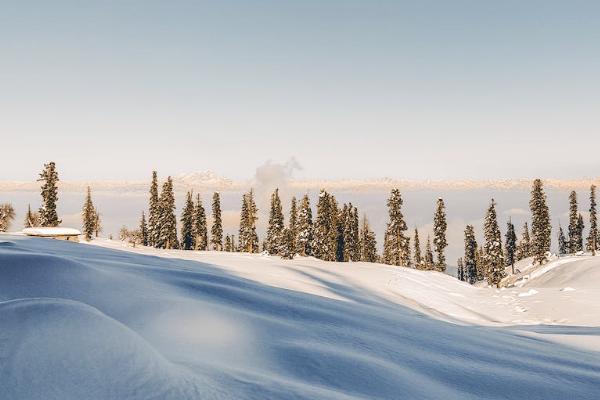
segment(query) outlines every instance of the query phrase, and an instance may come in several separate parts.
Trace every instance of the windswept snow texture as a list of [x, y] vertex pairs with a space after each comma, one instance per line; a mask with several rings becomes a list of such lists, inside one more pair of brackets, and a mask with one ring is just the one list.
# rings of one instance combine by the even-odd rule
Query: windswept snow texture
[[[306, 259], [288, 261], [258, 255], [168, 252], [145, 249], [139, 251], [161, 255], [161, 257], [48, 239], [0, 236], [0, 399], [491, 399], [595, 399], [600, 391], [600, 352], [581, 350], [521, 334], [509, 328], [493, 326], [466, 326], [443, 321], [407, 307], [425, 308], [395, 281], [410, 275], [418, 282], [426, 273], [365, 264], [335, 264]], [[454, 287], [440, 273], [437, 291]], [[488, 290], [467, 287], [457, 281], [458, 289]], [[193, 257], [199, 260], [186, 260], [174, 257]]]

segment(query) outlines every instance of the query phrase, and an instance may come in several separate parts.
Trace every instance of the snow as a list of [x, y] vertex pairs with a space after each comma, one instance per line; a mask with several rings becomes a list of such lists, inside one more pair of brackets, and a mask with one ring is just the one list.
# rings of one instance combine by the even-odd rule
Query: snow
[[60, 236], [81, 235], [81, 233], [78, 229], [63, 227], [34, 227], [30, 228], [24, 228], [22, 231], [23, 234], [30, 236], [51, 237], [56, 236]]
[[[505, 399], [595, 399], [600, 382], [599, 308], [600, 257], [574, 257], [556, 266], [518, 286], [502, 290], [474, 287], [441, 273], [362, 263], [330, 263], [304, 257], [289, 261], [263, 255], [130, 248], [118, 241], [98, 240], [88, 244], [4, 235], [0, 239], [0, 397], [14, 399], [199, 399], [394, 399]], [[536, 295], [518, 297], [535, 289]]]

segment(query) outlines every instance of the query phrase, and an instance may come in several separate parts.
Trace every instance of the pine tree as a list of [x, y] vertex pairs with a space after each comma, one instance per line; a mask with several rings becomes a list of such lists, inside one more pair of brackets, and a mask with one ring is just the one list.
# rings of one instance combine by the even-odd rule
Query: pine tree
[[422, 264], [423, 260], [422, 259], [420, 243], [419, 236], [417, 228], [415, 228], [414, 233], [414, 264], [415, 268], [419, 269]]
[[435, 266], [437, 271], [444, 272], [446, 268], [446, 263], [444, 251], [447, 246], [446, 233], [447, 227], [445, 207], [443, 199], [439, 198], [437, 202], [435, 215], [434, 218], [434, 245], [437, 256], [437, 261]]
[[577, 226], [577, 239], [576, 248], [578, 252], [583, 250], [584, 249], [583, 244], [583, 239], [584, 233], [583, 235], [584, 227], [584, 220], [583, 216], [580, 214], [578, 215]]
[[484, 247], [484, 261], [486, 266], [488, 283], [491, 286], [499, 287], [500, 282], [505, 276], [503, 253], [502, 251], [501, 234], [498, 226], [495, 208], [496, 202], [492, 199], [485, 218], [484, 225], [484, 236], [485, 240]]
[[558, 241], [559, 249], [559, 255], [563, 255], [567, 254], [568, 250], [569, 250], [567, 241], [565, 237], [564, 232], [561, 225], [559, 225]]
[[163, 185], [161, 195], [159, 199], [160, 211], [158, 225], [160, 229], [157, 242], [155, 247], [167, 249], [177, 249], [179, 246], [177, 231], [177, 220], [175, 214], [175, 200], [173, 190], [173, 183], [171, 177], [168, 177], [167, 181]]
[[195, 250], [203, 250], [203, 251], [208, 249], [208, 236], [206, 216], [202, 201], [200, 194], [197, 194], [196, 202], [194, 208], [194, 229], [193, 229], [195, 240]]
[[192, 250], [196, 247], [194, 231], [194, 205], [192, 192], [187, 192], [186, 202], [181, 214], [180, 218], [181, 226], [181, 249], [186, 250]]
[[276, 189], [271, 196], [271, 200], [269, 218], [267, 230], [267, 249], [270, 255], [275, 255], [280, 254], [283, 246], [284, 240], [283, 236], [284, 222], [281, 200], [279, 194], [278, 189]]
[[94, 231], [95, 237], [99, 237], [99, 234], [102, 230], [102, 226], [101, 215], [98, 209], [96, 207], [94, 214], [95, 214], [94, 227]]
[[360, 260], [366, 262], [376, 262], [377, 260], [376, 240], [374, 232], [370, 228], [366, 215], [363, 217], [363, 221], [362, 228], [360, 234]]
[[350, 261], [360, 261], [360, 235], [359, 222], [358, 211], [356, 207], [351, 207], [349, 218], [350, 218], [350, 229], [349, 242], [350, 240], [349, 249], [349, 257]]
[[140, 225], [139, 229], [140, 235], [141, 244], [144, 246], [148, 246], [149, 245], [149, 241], [148, 229], [146, 221], [145, 213], [142, 211], [142, 213], [140, 221]]
[[5, 204], [0, 204], [0, 232], [6, 232], [10, 227], [15, 217], [15, 212], [12, 204], [8, 203], [3, 203]]
[[95, 214], [95, 209], [92, 200], [90, 186], [87, 187], [87, 192], [84, 204], [82, 211], [83, 227], [83, 231], [84, 237], [87, 241], [91, 240], [94, 234], [95, 222], [96, 219]]
[[293, 259], [295, 254], [294, 238], [294, 234], [290, 228], [284, 228], [282, 232], [282, 243], [280, 249], [280, 254], [282, 258], [287, 259]]
[[531, 243], [528, 225], [526, 221], [523, 228], [521, 239], [517, 247], [517, 251], [516, 256], [518, 261], [532, 256]]
[[569, 240], [569, 252], [572, 254], [580, 251], [579, 244], [581, 239], [579, 235], [579, 223], [578, 219], [579, 217], [576, 191], [572, 191], [569, 196], [569, 224], [568, 228]]
[[457, 261], [457, 279], [461, 281], [466, 281], [466, 276], [462, 257], [459, 257]]
[[597, 213], [596, 206], [596, 186], [592, 185], [590, 188], [590, 206], [589, 211], [590, 217], [590, 228], [586, 243], [586, 249], [594, 255], [599, 246], [598, 241]]
[[214, 192], [213, 196], [212, 207], [213, 221], [211, 229], [211, 244], [212, 250], [219, 251], [223, 251], [223, 237], [222, 218], [221, 211], [220, 196], [219, 192]]
[[288, 228], [290, 232], [291, 236], [291, 241], [288, 243], [286, 239], [286, 246], [288, 246], [287, 251], [295, 255], [297, 246], [296, 241], [298, 230], [298, 215], [297, 200], [295, 196], [291, 200], [290, 210], [290, 214]]
[[516, 260], [516, 241], [517, 239], [514, 226], [510, 220], [507, 223], [507, 231], [505, 235], [506, 260], [506, 266], [511, 266], [513, 275], [515, 273], [514, 268], [514, 264]]
[[344, 204], [345, 210], [337, 207], [337, 202], [332, 203], [331, 209], [334, 214], [332, 217], [334, 219], [336, 228], [336, 243], [335, 260], [339, 262], [343, 262], [344, 260], [345, 238], [344, 237], [344, 226], [345, 216], [347, 212], [347, 204]]
[[312, 252], [315, 257], [327, 261], [335, 261], [337, 248], [337, 204], [334, 197], [330, 195], [327, 191], [321, 189], [317, 206], [317, 213], [314, 228], [314, 238], [312, 246]]
[[240, 215], [239, 244], [239, 250], [243, 252], [253, 253], [257, 253], [259, 249], [258, 238], [256, 231], [257, 209], [254, 199], [253, 190], [250, 190], [249, 192], [243, 195], [242, 202], [242, 207]]
[[403, 266], [410, 266], [410, 254], [406, 252], [409, 248], [409, 239], [405, 234], [407, 227], [401, 209], [403, 202], [399, 189], [393, 189], [387, 202], [389, 218], [386, 231], [386, 237], [384, 245], [384, 254], [383, 258], [385, 263], [392, 265]]
[[473, 285], [478, 279], [477, 262], [477, 244], [475, 236], [474, 227], [471, 225], [467, 225], [464, 234], [465, 234], [464, 245], [465, 243], [464, 266], [464, 271], [465, 281]]
[[36, 227], [39, 225], [39, 215], [37, 212], [33, 212], [30, 205], [28, 205], [28, 210], [25, 217], [24, 222], [23, 224], [25, 228]]
[[224, 251], [227, 252], [232, 252], [233, 250], [232, 240], [229, 234], [226, 234], [225, 239]]
[[148, 243], [150, 246], [154, 246], [158, 247], [158, 239], [160, 232], [159, 219], [160, 221], [160, 207], [158, 187], [157, 172], [153, 170], [152, 175], [152, 180], [150, 188], [149, 208], [148, 227]]
[[300, 256], [308, 256], [312, 255], [313, 230], [312, 211], [308, 195], [304, 195], [300, 205], [300, 209], [298, 214], [297, 229], [297, 236], [295, 240], [297, 246], [296, 251]]
[[478, 248], [476, 254], [476, 263], [477, 277], [477, 281], [482, 281], [486, 279], [487, 279], [487, 271], [486, 267], [484, 250], [482, 246], [478, 246]]
[[41, 188], [42, 204], [39, 210], [40, 227], [56, 227], [62, 222], [58, 217], [56, 208], [56, 204], [58, 200], [58, 192], [57, 183], [59, 179], [54, 161], [44, 165], [44, 169], [40, 175], [39, 181], [44, 183]]
[[530, 203], [530, 207], [532, 215], [532, 241], [531, 245], [532, 249], [532, 253], [535, 262], [542, 263], [546, 260], [546, 254], [550, 251], [551, 239], [551, 227], [548, 207], [546, 203], [546, 196], [543, 189], [543, 185], [541, 179], [536, 179], [533, 184]]
[[425, 250], [425, 255], [424, 262], [422, 268], [426, 270], [430, 270], [434, 269], [434, 258], [431, 245], [431, 241], [429, 236], [428, 234]]

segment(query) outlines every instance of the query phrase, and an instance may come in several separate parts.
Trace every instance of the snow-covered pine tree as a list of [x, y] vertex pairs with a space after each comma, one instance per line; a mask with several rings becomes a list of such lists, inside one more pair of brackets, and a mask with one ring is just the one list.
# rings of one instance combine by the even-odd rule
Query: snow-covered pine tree
[[338, 234], [337, 261], [344, 262], [350, 261], [350, 253], [349, 249], [348, 242], [350, 238], [350, 216], [349, 205], [345, 203], [342, 208], [339, 212], [338, 217]]
[[390, 196], [387, 201], [389, 220], [386, 231], [383, 256], [384, 262], [390, 265], [405, 266], [409, 266], [410, 263], [407, 264], [407, 260], [410, 261], [410, 255], [405, 252], [409, 249], [409, 240], [405, 233], [407, 226], [401, 210], [403, 202], [399, 189], [392, 189]]
[[160, 207], [158, 185], [157, 172], [153, 170], [152, 175], [152, 180], [150, 188], [149, 206], [148, 227], [148, 245], [158, 247], [158, 238], [160, 231], [159, 220], [160, 222]]
[[296, 252], [302, 256], [308, 256], [312, 255], [313, 230], [312, 211], [308, 195], [304, 195], [300, 205], [300, 209], [298, 214], [296, 243]]
[[559, 251], [559, 255], [564, 255], [568, 253], [569, 249], [568, 243], [565, 237], [563, 229], [561, 225], [559, 223], [558, 241]]
[[282, 232], [282, 243], [280, 249], [280, 254], [283, 259], [293, 259], [295, 254], [294, 235], [291, 228], [285, 227]]
[[224, 251], [227, 252], [232, 252], [232, 242], [231, 238], [229, 234], [226, 234], [225, 238]]
[[33, 212], [31, 209], [30, 203], [28, 206], [28, 210], [25, 217], [24, 222], [23, 224], [25, 228], [36, 227], [39, 225], [39, 215], [37, 212]]
[[444, 251], [447, 246], [446, 234], [447, 226], [445, 206], [443, 199], [439, 198], [436, 205], [436, 211], [434, 217], [434, 239], [433, 241], [435, 250], [437, 255], [437, 259], [435, 265], [435, 269], [441, 272], [444, 272], [446, 268], [446, 263]]
[[276, 255], [280, 254], [284, 243], [283, 233], [284, 225], [284, 220], [281, 201], [278, 189], [275, 189], [271, 196], [270, 208], [266, 242], [267, 242], [267, 251], [272, 255]]
[[546, 260], [546, 254], [550, 251], [551, 239], [551, 227], [548, 207], [546, 203], [546, 196], [543, 189], [543, 185], [541, 179], [535, 179], [533, 185], [530, 202], [530, 207], [532, 215], [532, 235], [531, 252], [535, 262], [542, 263]]
[[581, 250], [578, 245], [580, 241], [578, 225], [578, 219], [579, 215], [578, 210], [577, 196], [575, 191], [571, 191], [569, 197], [569, 223], [568, 227], [569, 241], [569, 253], [573, 254]]
[[344, 262], [344, 249], [345, 245], [344, 230], [344, 225], [345, 215], [347, 211], [347, 206], [345, 203], [344, 206], [346, 207], [346, 211], [338, 207], [338, 204], [332, 196], [332, 202], [331, 209], [333, 213], [332, 218], [335, 221], [334, 226], [336, 227], [335, 232], [335, 260], [339, 262]]
[[464, 266], [464, 273], [465, 281], [473, 285], [478, 279], [477, 264], [477, 244], [475, 236], [474, 227], [471, 225], [467, 225], [464, 234], [465, 234], [464, 245], [465, 243]]
[[484, 236], [485, 240], [484, 247], [484, 261], [486, 266], [488, 285], [499, 287], [499, 283], [505, 276], [505, 266], [502, 248], [502, 243], [501, 234], [498, 226], [495, 206], [496, 202], [492, 199], [484, 221]]
[[291, 198], [290, 211], [290, 215], [289, 219], [288, 228], [292, 236], [291, 239], [291, 243], [292, 247], [288, 250], [295, 254], [296, 248], [297, 246], [296, 241], [298, 229], [298, 209], [297, 200], [295, 196]]
[[54, 162], [50, 162], [44, 165], [44, 169], [40, 175], [38, 181], [43, 182], [41, 189], [42, 205], [39, 210], [40, 227], [56, 227], [62, 222], [58, 217], [56, 207], [58, 199], [58, 192], [57, 183], [59, 180], [58, 174], [56, 170], [56, 166]]
[[149, 241], [148, 229], [146, 221], [145, 213], [142, 210], [142, 213], [140, 221], [140, 225], [139, 229], [140, 235], [141, 244], [144, 246], [148, 246], [149, 242], [148, 239]]
[[195, 242], [194, 227], [194, 207], [193, 196], [192, 192], [187, 192], [185, 204], [180, 217], [181, 227], [181, 249], [186, 250], [193, 250], [196, 246]]
[[102, 230], [102, 225], [101, 214], [97, 208], [95, 208], [94, 232], [95, 236], [95, 237], [99, 237], [99, 234]]
[[594, 255], [596, 251], [599, 247], [598, 240], [597, 212], [596, 195], [596, 186], [592, 185], [590, 188], [590, 206], [589, 210], [590, 228], [588, 236], [586, 242], [586, 249]]
[[584, 220], [583, 216], [580, 214], [578, 215], [577, 226], [577, 240], [576, 247], [577, 251], [583, 251], [584, 247], [583, 246], [583, 240], [584, 232], [583, 234], [584, 228]]
[[194, 228], [193, 230], [195, 238], [195, 250], [208, 250], [208, 236], [206, 215], [205, 211], [200, 194], [197, 194], [196, 201], [194, 208]]
[[89, 186], [87, 188], [86, 196], [82, 210], [82, 221], [83, 219], [82, 229], [85, 240], [87, 241], [91, 240], [94, 234], [95, 222], [95, 210], [92, 199], [91, 194], [91, 190]]
[[314, 238], [312, 246], [313, 255], [318, 258], [327, 261], [336, 261], [337, 239], [337, 203], [334, 197], [324, 190], [321, 190], [317, 206], [317, 213], [313, 231]]
[[258, 242], [258, 237], [256, 231], [257, 211], [252, 188], [249, 192], [244, 194], [242, 200], [242, 206], [240, 215], [239, 242], [239, 251], [251, 253], [257, 253], [259, 249]]
[[11, 224], [15, 217], [15, 212], [13, 206], [9, 203], [0, 204], [0, 232], [5, 232], [9, 229]]
[[462, 257], [459, 257], [457, 261], [457, 279], [461, 281], [466, 281], [466, 276], [464, 268], [463, 259]]
[[418, 269], [419, 269], [423, 262], [421, 252], [420, 241], [418, 232], [417, 228], [415, 228], [414, 233], [414, 267]]
[[167, 249], [175, 249], [179, 248], [179, 244], [177, 232], [177, 221], [175, 213], [176, 208], [173, 187], [173, 182], [170, 176], [169, 176], [163, 185], [161, 195], [159, 199], [160, 210], [159, 225], [160, 228], [158, 238], [157, 247]]
[[356, 207], [351, 207], [350, 214], [350, 242], [349, 257], [350, 261], [360, 261], [360, 235], [359, 220], [358, 211]]
[[478, 246], [476, 254], [476, 261], [477, 277], [477, 281], [482, 281], [487, 279], [487, 271], [485, 261], [485, 256], [483, 246]]
[[213, 219], [211, 229], [211, 239], [210, 241], [212, 250], [217, 251], [223, 251], [223, 236], [222, 217], [220, 199], [220, 192], [214, 192], [212, 202], [212, 215]]
[[366, 215], [363, 215], [363, 221], [362, 228], [360, 234], [360, 260], [366, 262], [376, 262], [377, 260], [376, 240], [374, 232], [370, 228]]
[[431, 245], [431, 240], [429, 235], [428, 234], [427, 238], [425, 250], [425, 254], [424, 261], [422, 265], [422, 269], [427, 270], [433, 270], [434, 268], [434, 258]]
[[526, 222], [523, 227], [521, 238], [517, 247], [516, 257], [517, 261], [524, 259], [531, 256], [531, 241], [529, 233], [528, 223]]
[[514, 225], [509, 218], [509, 220], [507, 223], [507, 231], [505, 235], [505, 245], [506, 257], [505, 259], [506, 265], [511, 267], [512, 274], [515, 274], [514, 268], [514, 264], [516, 261], [516, 243], [517, 239]]

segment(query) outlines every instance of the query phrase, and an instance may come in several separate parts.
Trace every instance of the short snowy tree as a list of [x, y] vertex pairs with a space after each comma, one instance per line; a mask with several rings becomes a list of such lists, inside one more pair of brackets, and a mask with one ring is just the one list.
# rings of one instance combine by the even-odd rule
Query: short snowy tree
[[488, 285], [499, 287], [500, 282], [505, 276], [505, 264], [502, 250], [501, 235], [498, 225], [495, 206], [496, 202], [492, 199], [484, 221], [484, 236], [485, 240], [484, 247], [484, 261], [486, 266]]
[[186, 250], [193, 250], [196, 246], [195, 242], [196, 238], [194, 234], [194, 205], [192, 192], [188, 192], [186, 196], [186, 201], [180, 217], [181, 227], [181, 249]]
[[559, 224], [558, 241], [559, 251], [559, 255], [564, 255], [568, 253], [569, 251], [569, 246], [564, 234], [563, 228]]
[[383, 259], [386, 264], [409, 267], [411, 263], [410, 256], [410, 244], [409, 239], [406, 235], [407, 225], [402, 214], [402, 210], [403, 201], [399, 190], [393, 188], [387, 201], [389, 220], [386, 231], [385, 236], [384, 250]]
[[0, 204], [0, 232], [5, 232], [9, 229], [11, 224], [15, 217], [15, 213], [14, 209], [12, 205], [8, 203], [3, 203], [5, 204]]
[[466, 281], [466, 276], [464, 268], [463, 258], [461, 257], [459, 257], [457, 261], [457, 279], [461, 281]]
[[507, 230], [505, 236], [505, 250], [506, 256], [505, 260], [506, 266], [511, 266], [513, 275], [515, 273], [514, 269], [514, 265], [516, 261], [516, 243], [517, 239], [514, 226], [510, 220], [507, 223]]
[[150, 189], [149, 207], [148, 226], [148, 242], [150, 246], [157, 246], [159, 238], [160, 231], [160, 227], [159, 223], [161, 210], [160, 209], [159, 194], [157, 172], [153, 170], [152, 175], [152, 179]]
[[149, 240], [148, 229], [145, 214], [142, 210], [142, 215], [141, 215], [139, 231], [140, 233], [140, 241], [143, 246], [148, 246], [149, 244]]
[[42, 205], [39, 210], [40, 225], [44, 227], [56, 227], [62, 222], [58, 217], [56, 208], [58, 199], [58, 193], [57, 182], [59, 181], [58, 174], [56, 170], [56, 166], [54, 162], [50, 162], [44, 165], [44, 169], [40, 175], [38, 181], [43, 182], [41, 189]]
[[284, 225], [284, 219], [281, 200], [279, 196], [279, 190], [277, 189], [271, 194], [271, 199], [266, 241], [267, 243], [267, 251], [272, 255], [276, 255], [281, 253], [281, 249], [284, 243], [283, 233]]
[[530, 202], [530, 208], [532, 215], [532, 222], [531, 231], [532, 235], [531, 252], [534, 257], [534, 261], [540, 264], [544, 262], [550, 250], [551, 240], [551, 228], [549, 210], [546, 201], [546, 196], [543, 187], [543, 182], [539, 179], [535, 179], [533, 185]]
[[531, 245], [531, 241], [527, 221], [523, 227], [521, 238], [517, 246], [516, 257], [517, 261], [524, 259], [532, 255]]
[[594, 255], [596, 251], [599, 247], [598, 238], [597, 213], [596, 194], [596, 186], [592, 185], [590, 188], [590, 202], [589, 215], [590, 227], [588, 236], [586, 242], [586, 249]]
[[414, 264], [415, 268], [419, 268], [420, 264], [421, 266], [423, 261], [422, 258], [421, 249], [419, 236], [417, 228], [415, 228], [414, 233], [413, 248], [414, 246]]
[[464, 269], [464, 273], [465, 281], [473, 285], [478, 280], [477, 265], [477, 244], [475, 236], [474, 227], [471, 225], [467, 225], [464, 233], [465, 237], [464, 238], [465, 252], [463, 261]]
[[446, 233], [447, 227], [445, 207], [443, 199], [439, 198], [436, 205], [436, 210], [434, 218], [434, 247], [437, 255], [437, 259], [435, 265], [435, 269], [441, 272], [445, 271], [446, 267], [446, 263], [444, 251], [447, 246]]
[[362, 227], [360, 233], [360, 260], [366, 262], [377, 262], [377, 257], [376, 240], [375, 233], [371, 229], [368, 221], [366, 215], [362, 217], [363, 219]]
[[312, 255], [313, 231], [312, 208], [311, 210], [310, 201], [308, 195], [305, 195], [302, 199], [298, 216], [295, 241], [296, 245], [296, 252], [302, 256], [308, 256]]
[[193, 231], [195, 239], [195, 250], [208, 250], [208, 235], [206, 214], [205, 211], [200, 194], [197, 194], [196, 201], [194, 207], [194, 227]]
[[259, 250], [258, 236], [256, 230], [256, 224], [258, 217], [257, 215], [258, 211], [255, 202], [252, 188], [249, 192], [244, 194], [242, 198], [242, 206], [240, 214], [240, 225], [238, 238], [239, 244], [239, 251], [251, 253], [257, 253]]
[[28, 205], [28, 210], [25, 217], [23, 224], [25, 228], [35, 227], [39, 226], [39, 215], [37, 212], [33, 212], [30, 205]]
[[83, 230], [82, 228], [84, 237], [87, 241], [91, 240], [94, 234], [95, 227], [96, 221], [96, 213], [94, 205], [92, 200], [90, 187], [88, 186], [83, 208], [82, 210]]
[[576, 192], [572, 191], [569, 196], [569, 224], [568, 228], [569, 240], [569, 253], [572, 254], [582, 250], [580, 246], [582, 239], [580, 234], [579, 223], [579, 218], [577, 198]]
[[220, 198], [219, 192], [214, 192], [212, 202], [212, 215], [213, 219], [211, 229], [211, 246], [212, 250], [217, 251], [223, 251], [223, 237], [222, 216]]
[[313, 255], [318, 258], [327, 261], [336, 261], [336, 256], [338, 243], [337, 222], [337, 203], [334, 197], [324, 190], [321, 190], [317, 205], [316, 219], [314, 224], [312, 250]]
[[159, 220], [159, 226], [160, 228], [156, 247], [166, 249], [175, 249], [179, 248], [179, 244], [177, 232], [177, 221], [175, 213], [176, 208], [173, 187], [173, 183], [171, 177], [168, 177], [166, 182], [163, 185], [161, 194], [159, 200], [160, 211]]

